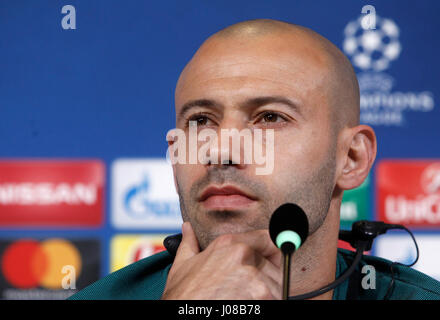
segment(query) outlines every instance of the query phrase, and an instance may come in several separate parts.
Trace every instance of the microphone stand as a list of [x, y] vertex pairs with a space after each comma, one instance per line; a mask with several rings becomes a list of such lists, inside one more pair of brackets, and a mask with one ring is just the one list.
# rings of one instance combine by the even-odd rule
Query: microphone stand
[[283, 284], [282, 299], [284, 300], [288, 300], [289, 296], [290, 280], [290, 273], [291, 257], [293, 253], [295, 250], [295, 245], [291, 242], [284, 242], [281, 247], [281, 251], [283, 252]]

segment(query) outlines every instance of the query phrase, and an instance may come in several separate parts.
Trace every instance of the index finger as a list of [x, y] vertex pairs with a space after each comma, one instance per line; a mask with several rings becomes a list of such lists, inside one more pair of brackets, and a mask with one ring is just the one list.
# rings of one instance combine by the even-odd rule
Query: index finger
[[268, 258], [280, 254], [280, 250], [275, 246], [270, 237], [268, 229], [261, 229], [240, 233], [220, 235], [214, 242], [216, 247], [221, 247], [225, 245], [229, 245], [235, 243], [245, 243], [254, 250], [260, 253], [263, 257]]

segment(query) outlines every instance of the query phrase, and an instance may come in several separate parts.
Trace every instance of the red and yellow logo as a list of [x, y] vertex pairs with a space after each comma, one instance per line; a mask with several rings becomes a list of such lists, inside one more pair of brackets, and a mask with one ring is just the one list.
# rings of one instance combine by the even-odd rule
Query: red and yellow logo
[[67, 266], [74, 268], [77, 278], [81, 271], [82, 263], [81, 256], [77, 248], [70, 242], [63, 239], [54, 238], [39, 242], [35, 240], [27, 239], [20, 240], [12, 243], [6, 248], [1, 258], [1, 268], [4, 278], [13, 286], [20, 289], [30, 289], [40, 287], [53, 290], [62, 288], [62, 280], [66, 275], [63, 270]]
[[113, 238], [111, 244], [111, 272], [113, 272], [135, 262], [159, 252], [164, 250], [163, 241], [167, 235], [156, 234], [158, 235], [118, 235]]

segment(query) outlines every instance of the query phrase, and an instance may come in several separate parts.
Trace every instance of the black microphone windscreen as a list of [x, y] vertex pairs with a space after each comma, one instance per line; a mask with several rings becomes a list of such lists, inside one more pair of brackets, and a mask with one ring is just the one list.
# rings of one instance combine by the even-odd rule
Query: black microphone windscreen
[[307, 216], [306, 215], [302, 208], [295, 204], [291, 203], [285, 203], [275, 210], [271, 218], [269, 225], [269, 232], [272, 240], [276, 245], [276, 239], [279, 234], [284, 231], [290, 230], [296, 232], [300, 236], [301, 240], [301, 246], [307, 238], [309, 225]]

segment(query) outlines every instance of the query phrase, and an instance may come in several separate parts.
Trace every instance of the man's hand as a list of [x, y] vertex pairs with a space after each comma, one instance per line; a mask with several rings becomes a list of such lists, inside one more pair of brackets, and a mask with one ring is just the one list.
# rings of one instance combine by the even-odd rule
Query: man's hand
[[201, 252], [195, 235], [190, 223], [186, 221], [182, 227], [182, 241], [177, 252], [174, 262], [170, 270], [162, 299], [219, 299], [223, 300], [232, 299], [281, 299], [282, 274], [280, 266], [281, 260], [281, 254], [278, 248], [272, 243], [267, 230], [260, 230], [237, 234], [222, 235], [213, 241], [206, 249]]

